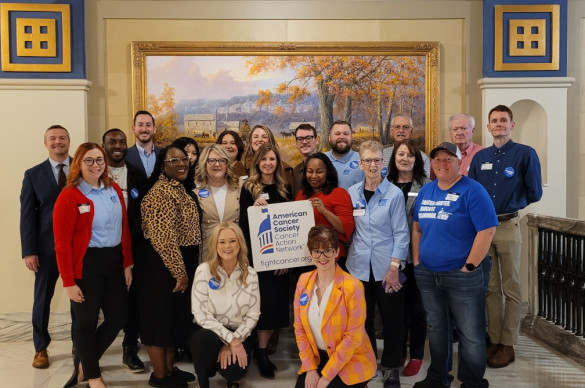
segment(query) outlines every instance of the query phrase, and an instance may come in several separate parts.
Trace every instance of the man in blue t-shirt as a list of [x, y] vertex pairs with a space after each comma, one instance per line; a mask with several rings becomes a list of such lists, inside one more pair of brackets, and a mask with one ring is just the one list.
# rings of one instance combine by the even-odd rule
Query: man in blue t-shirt
[[415, 278], [420, 291], [426, 314], [431, 361], [425, 380], [415, 383], [414, 388], [450, 387], [453, 378], [449, 373], [449, 361], [451, 356], [452, 342], [451, 329], [453, 324], [457, 327], [460, 337], [459, 347], [458, 378], [464, 387], [483, 388], [490, 386], [484, 376], [486, 363], [485, 324], [485, 283], [490, 271], [490, 261], [485, 259], [498, 222], [494, 207], [485, 189], [478, 183], [460, 174], [461, 153], [454, 143], [443, 143], [431, 151], [431, 165], [437, 179], [421, 187], [414, 206], [411, 244]]
[[338, 120], [333, 123], [329, 131], [329, 143], [331, 150], [325, 153], [330, 159], [338, 174], [338, 186], [347, 189], [356, 183], [361, 182], [364, 178], [364, 173], [359, 167], [359, 154], [351, 149], [352, 145], [352, 129], [350, 123], [346, 121]]
[[521, 315], [520, 258], [522, 241], [519, 223], [518, 211], [531, 203], [539, 201], [542, 195], [541, 169], [539, 159], [534, 149], [528, 146], [512, 142], [511, 133], [515, 125], [512, 112], [507, 106], [499, 105], [489, 111], [488, 130], [493, 137], [493, 145], [480, 151], [473, 157], [469, 170], [469, 177], [479, 182], [487, 191], [498, 215], [499, 223], [489, 251], [492, 262], [492, 270], [486, 300], [488, 316], [488, 333], [490, 342], [487, 349], [487, 365], [494, 368], [505, 367], [516, 358], [513, 346], [517, 340]]

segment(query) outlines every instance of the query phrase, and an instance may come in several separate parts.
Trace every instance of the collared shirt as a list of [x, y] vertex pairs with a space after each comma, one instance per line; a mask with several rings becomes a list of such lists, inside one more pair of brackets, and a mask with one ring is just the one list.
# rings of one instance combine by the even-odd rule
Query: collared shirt
[[66, 176], [68, 175], [69, 171], [69, 166], [70, 160], [68, 156], [63, 162], [58, 162], [50, 158], [49, 157], [49, 161], [51, 165], [53, 174], [58, 185], [59, 181], [58, 177], [59, 173], [59, 169], [58, 165], [60, 164], [64, 164], [63, 170], [64, 170]]
[[146, 172], [147, 177], [150, 177], [153, 171], [156, 159], [156, 154], [154, 148], [154, 143], [149, 153], [137, 143], [136, 144], [137, 150], [143, 165]]
[[469, 177], [479, 182], [487, 191], [494, 205], [497, 214], [512, 213], [524, 208], [530, 204], [539, 201], [542, 196], [541, 168], [539, 159], [534, 149], [528, 146], [510, 140], [500, 148], [492, 146], [480, 151], [473, 157], [469, 171]]
[[469, 170], [471, 162], [475, 154], [485, 148], [480, 145], [476, 144], [472, 142], [466, 150], [461, 153], [462, 158], [462, 162], [460, 168], [460, 174], [466, 176], [468, 175]]
[[309, 325], [318, 349], [323, 350], [328, 350], [321, 331], [321, 329], [323, 318], [333, 286], [333, 281], [324, 289], [321, 300], [319, 304], [317, 293], [318, 287], [316, 283], [312, 297], [309, 303], [308, 317]]
[[122, 235], [122, 207], [117, 192], [113, 187], [106, 187], [100, 181], [100, 189], [95, 189], [82, 179], [78, 188], [87, 198], [93, 202], [94, 210], [94, 217], [92, 223], [92, 228], [89, 247], [95, 247], [99, 248], [108, 247], [114, 247], [120, 244]]
[[338, 186], [347, 189], [356, 183], [357, 183], [364, 179], [364, 175], [363, 171], [359, 166], [359, 159], [360, 161], [359, 153], [351, 150], [339, 159], [334, 156], [331, 150], [324, 153], [329, 157], [338, 174]]
[[[384, 178], [387, 175], [388, 171], [388, 167], [391, 157], [391, 155], [394, 149], [394, 148], [393, 144], [392, 146], [384, 148], [383, 150], [384, 166], [385, 168], [382, 172]], [[430, 161], [429, 157], [423, 151], [419, 151], [421, 152], [421, 156], [423, 160], [425, 173], [429, 179], [431, 175]]]
[[377, 187], [371, 199], [366, 203], [363, 189], [364, 185], [363, 181], [350, 187], [349, 192], [354, 210], [355, 228], [346, 263], [347, 268], [350, 274], [363, 281], [369, 281], [371, 266], [375, 281], [382, 281], [388, 269], [392, 258], [396, 258], [405, 261], [408, 253], [409, 240], [409, 231], [405, 209], [403, 192], [384, 178], [382, 183]]

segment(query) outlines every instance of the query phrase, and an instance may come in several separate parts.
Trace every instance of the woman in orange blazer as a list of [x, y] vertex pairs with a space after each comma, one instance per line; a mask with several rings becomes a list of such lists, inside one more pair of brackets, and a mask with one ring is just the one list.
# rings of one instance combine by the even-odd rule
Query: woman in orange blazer
[[302, 274], [297, 284], [294, 300], [294, 329], [301, 362], [296, 388], [328, 388], [348, 387], [363, 388], [375, 374], [377, 369], [376, 358], [365, 330], [366, 308], [363, 287], [360, 281], [342, 270], [335, 262], [339, 249], [339, 240], [338, 233], [332, 229], [318, 224], [309, 231], [308, 246], [316, 270]]

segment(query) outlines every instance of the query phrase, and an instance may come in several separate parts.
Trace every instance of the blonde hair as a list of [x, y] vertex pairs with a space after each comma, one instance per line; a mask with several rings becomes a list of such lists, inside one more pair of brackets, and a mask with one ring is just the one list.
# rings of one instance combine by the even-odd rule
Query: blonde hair
[[277, 147], [269, 143], [263, 143], [258, 149], [254, 156], [253, 163], [249, 171], [249, 176], [245, 183], [245, 187], [252, 195], [255, 201], [261, 195], [264, 188], [261, 180], [262, 178], [262, 174], [259, 168], [259, 164], [264, 156], [272, 150], [275, 154], [277, 161], [276, 169], [274, 175], [278, 193], [284, 198], [288, 198], [289, 194], [287, 188], [287, 184], [284, 173], [284, 170], [279, 152]]
[[218, 272], [218, 268], [221, 264], [221, 260], [218, 254], [217, 247], [220, 232], [225, 229], [231, 229], [235, 234], [240, 247], [237, 257], [237, 262], [241, 269], [240, 281], [244, 287], [248, 286], [246, 281], [248, 274], [248, 269], [249, 265], [247, 245], [242, 231], [238, 225], [233, 222], [222, 221], [212, 230], [208, 241], [209, 247], [208, 254], [206, 260], [209, 266], [210, 272], [219, 282], [221, 282], [221, 278]]
[[207, 160], [209, 159], [210, 152], [213, 151], [217, 152], [223, 158], [227, 159], [225, 179], [226, 183], [233, 189], [239, 189], [239, 178], [235, 173], [234, 168], [234, 164], [223, 146], [216, 144], [210, 144], [203, 149], [199, 158], [199, 162], [196, 168], [195, 175], [195, 180], [198, 185], [207, 186], [208, 182]]

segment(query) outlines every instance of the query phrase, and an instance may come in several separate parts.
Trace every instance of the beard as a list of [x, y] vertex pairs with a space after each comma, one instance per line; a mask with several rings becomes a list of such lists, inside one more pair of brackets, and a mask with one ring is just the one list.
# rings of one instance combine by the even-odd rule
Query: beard
[[351, 143], [336, 143], [332, 148], [333, 151], [338, 154], [345, 154], [349, 152], [350, 149], [351, 151]]

